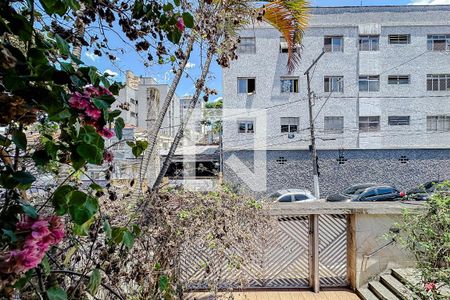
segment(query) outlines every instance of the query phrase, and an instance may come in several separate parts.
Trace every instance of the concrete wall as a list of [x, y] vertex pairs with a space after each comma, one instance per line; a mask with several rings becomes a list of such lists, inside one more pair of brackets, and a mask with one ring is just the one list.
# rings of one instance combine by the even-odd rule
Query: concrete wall
[[[383, 150], [320, 150], [318, 154], [319, 158], [320, 184], [322, 197], [338, 192], [352, 184], [372, 182], [391, 184], [402, 190], [406, 190], [431, 180], [450, 179], [450, 149], [385, 149]], [[233, 151], [224, 153], [224, 177], [225, 181], [235, 184], [245, 191], [253, 192], [258, 191], [254, 185], [262, 186], [266, 185], [266, 191], [259, 190], [259, 194], [267, 194], [281, 189], [294, 188], [304, 188], [312, 190], [312, 176], [310, 152], [305, 150], [279, 151], [258, 151], [246, 150], [244, 151]], [[244, 167], [253, 173], [256, 180], [256, 184], [245, 175]], [[232, 157], [237, 158], [241, 165], [237, 167], [230, 163]], [[340, 154], [346, 161], [341, 165], [338, 161]], [[403, 164], [400, 160], [403, 155], [409, 160]], [[276, 161], [281, 158], [285, 159], [284, 165]], [[257, 152], [257, 162], [253, 160]]]
[[[441, 148], [449, 146], [450, 132], [427, 132], [426, 116], [450, 113], [450, 91], [431, 92], [426, 90], [426, 74], [450, 74], [450, 57], [448, 52], [427, 51], [427, 34], [450, 34], [449, 6], [402, 6], [394, 7], [316, 8], [312, 10], [311, 21], [303, 39], [302, 58], [300, 64], [292, 74], [288, 74], [286, 67], [287, 54], [279, 53], [280, 33], [272, 27], [263, 23], [240, 32], [241, 37], [256, 37], [256, 54], [238, 54], [240, 58], [223, 71], [224, 121], [224, 148], [246, 148], [239, 144], [244, 140], [256, 139], [256, 135], [239, 134], [237, 130], [237, 119], [246, 119], [245, 109], [257, 109], [267, 113], [267, 121], [256, 120], [255, 131], [264, 131], [268, 141], [267, 149], [307, 149], [309, 142], [309, 123], [305, 71], [322, 50], [325, 35], [341, 35], [344, 39], [344, 51], [325, 54], [312, 72], [312, 90], [316, 96], [313, 108], [317, 132], [319, 149], [360, 148], [366, 149], [391, 148]], [[380, 39], [380, 50], [371, 52], [358, 50], [359, 33], [364, 33], [367, 27], [379, 29]], [[358, 75], [380, 75], [380, 92], [358, 92]], [[280, 117], [300, 117], [299, 131], [292, 140], [280, 131]], [[359, 116], [380, 116], [380, 132], [360, 133], [358, 129]], [[324, 116], [344, 116], [344, 134], [332, 134], [324, 132]], [[344, 93], [324, 93], [324, 76], [344, 76]], [[299, 93], [280, 93], [280, 77], [288, 75], [299, 77]], [[256, 94], [250, 95], [237, 93], [237, 81], [239, 77], [256, 77]], [[388, 45], [388, 34], [411, 34], [411, 43], [406, 45]], [[411, 83], [407, 85], [388, 85], [388, 75], [410, 75]], [[388, 116], [410, 116], [410, 126], [388, 126]], [[241, 110], [241, 114], [236, 118], [236, 109]]]
[[389, 231], [397, 222], [401, 222], [403, 216], [399, 215], [355, 214], [352, 219], [354, 222], [354, 249], [348, 248], [349, 255], [354, 255], [354, 265], [350, 266], [349, 273], [355, 275], [353, 283], [355, 288], [358, 288], [377, 278], [380, 274], [393, 268], [402, 268], [413, 267], [415, 263], [414, 257], [398, 244], [393, 244], [383, 249], [369, 258], [368, 255], [387, 244], [391, 239], [385, 236]]

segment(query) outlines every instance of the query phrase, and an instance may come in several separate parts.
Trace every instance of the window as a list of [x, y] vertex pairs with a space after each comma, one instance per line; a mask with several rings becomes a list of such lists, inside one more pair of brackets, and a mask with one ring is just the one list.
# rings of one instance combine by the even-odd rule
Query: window
[[138, 101], [132, 98], [130, 98], [130, 102], [133, 104], [137, 105], [138, 103]]
[[344, 89], [344, 84], [343, 77], [341, 76], [325, 76], [324, 79], [324, 92], [340, 92], [342, 93]]
[[378, 92], [379, 90], [380, 85], [379, 82], [379, 76], [360, 76], [359, 79], [359, 91], [364, 92]]
[[298, 82], [299, 82], [298, 78], [283, 78], [282, 76], [281, 81], [281, 93], [298, 93], [299, 91]]
[[342, 52], [344, 51], [343, 38], [342, 36], [325, 36], [324, 39], [324, 51], [327, 52]]
[[294, 201], [302, 201], [310, 199], [308, 197], [308, 196], [301, 194], [294, 194]]
[[281, 122], [281, 133], [294, 133], [298, 132], [299, 120], [299, 118], [297, 117], [281, 117], [280, 124]]
[[362, 51], [378, 51], [379, 49], [379, 36], [374, 36], [368, 35], [366, 36], [360, 36], [359, 39], [359, 50]]
[[428, 50], [433, 51], [449, 51], [450, 49], [450, 35], [428, 35], [427, 46]]
[[389, 75], [388, 78], [388, 84], [400, 85], [409, 84], [410, 84], [410, 76], [408, 75]]
[[324, 130], [325, 132], [334, 133], [343, 133], [344, 131], [344, 117], [342, 116], [325, 116], [324, 119]]
[[427, 75], [427, 90], [430, 91], [450, 91], [450, 74], [432, 75], [428, 74], [430, 75]]
[[362, 132], [372, 132], [379, 131], [380, 129], [380, 117], [378, 116], [365, 116], [363, 117], [359, 117], [359, 130]]
[[[280, 53], [288, 53], [288, 44], [285, 39], [284, 37], [280, 37]], [[293, 48], [293, 52], [296, 53], [298, 51], [298, 47], [297, 46]]]
[[286, 196], [282, 196], [278, 201], [279, 202], [291, 202], [292, 200], [291, 195], [284, 195]]
[[240, 40], [237, 51], [238, 53], [255, 54], [256, 52], [256, 41], [255, 37], [240, 37]]
[[450, 116], [442, 115], [438, 115], [434, 116], [427, 116], [427, 131], [450, 131]]
[[377, 195], [384, 195], [391, 194], [396, 192], [393, 188], [389, 187], [382, 187], [377, 189]]
[[133, 112], [130, 112], [130, 116], [133, 117], [137, 117], [137, 113]]
[[244, 93], [251, 94], [255, 93], [256, 79], [254, 78], [238, 78], [238, 93]]
[[393, 126], [399, 126], [410, 125], [410, 116], [389, 116], [388, 119], [388, 125]]
[[410, 35], [408, 34], [404, 34], [400, 35], [390, 35], [388, 36], [389, 44], [396, 44], [394, 45], [401, 44], [410, 44]]
[[254, 133], [254, 122], [252, 121], [239, 121], [238, 124], [238, 132], [241, 133]]

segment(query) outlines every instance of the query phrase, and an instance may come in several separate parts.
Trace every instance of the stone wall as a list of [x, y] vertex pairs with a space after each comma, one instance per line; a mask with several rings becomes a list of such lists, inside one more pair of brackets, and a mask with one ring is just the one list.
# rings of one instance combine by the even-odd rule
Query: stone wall
[[[318, 151], [319, 163], [321, 198], [342, 190], [352, 184], [372, 182], [377, 183], [391, 184], [404, 191], [430, 180], [450, 179], [450, 149], [385, 149], [381, 150], [322, 150]], [[254, 151], [244, 150], [245, 151], [224, 152], [224, 180], [238, 187], [244, 191], [254, 192], [258, 190], [246, 184], [248, 175], [241, 170], [245, 166], [254, 173], [257, 180], [266, 185], [266, 191], [257, 194], [268, 194], [281, 189], [296, 188], [305, 188], [313, 191], [310, 152], [303, 150], [281, 151], [266, 151], [266, 164], [267, 178], [257, 175], [263, 173], [261, 169], [254, 169]], [[241, 169], [231, 166], [227, 162], [232, 156], [236, 156], [242, 163]], [[255, 163], [262, 168], [264, 164], [260, 161]]]

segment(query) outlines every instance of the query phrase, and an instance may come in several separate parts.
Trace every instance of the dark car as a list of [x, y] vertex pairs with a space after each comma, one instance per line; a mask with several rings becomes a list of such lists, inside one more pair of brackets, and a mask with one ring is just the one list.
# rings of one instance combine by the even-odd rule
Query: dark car
[[351, 199], [363, 192], [368, 188], [371, 187], [376, 186], [379, 184], [371, 183], [366, 183], [364, 184], [358, 184], [350, 186], [340, 193], [328, 196], [326, 200], [330, 202], [338, 202], [345, 201], [349, 199]]
[[348, 200], [348, 202], [370, 202], [391, 201], [398, 201], [402, 199], [406, 193], [398, 191], [395, 187], [389, 186], [373, 186], [375, 187], [370, 187], [366, 189], [361, 193], [352, 199]]
[[[435, 192], [438, 185], [443, 183], [445, 181], [441, 180], [434, 180], [436, 181], [431, 181], [427, 182], [407, 191], [407, 195], [408, 199], [412, 200], [423, 201], [428, 200], [431, 194]], [[441, 188], [448, 192], [449, 188], [445, 186]]]

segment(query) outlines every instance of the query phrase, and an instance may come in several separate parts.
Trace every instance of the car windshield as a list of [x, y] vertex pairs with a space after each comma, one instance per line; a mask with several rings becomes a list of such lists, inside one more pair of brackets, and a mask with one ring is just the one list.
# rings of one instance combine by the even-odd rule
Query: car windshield
[[276, 192], [272, 194], [271, 193], [270, 198], [277, 199], [282, 195], [281, 193], [277, 192]]
[[343, 191], [344, 194], [357, 195], [361, 194], [369, 185], [366, 186], [362, 185], [356, 185], [348, 188]]

